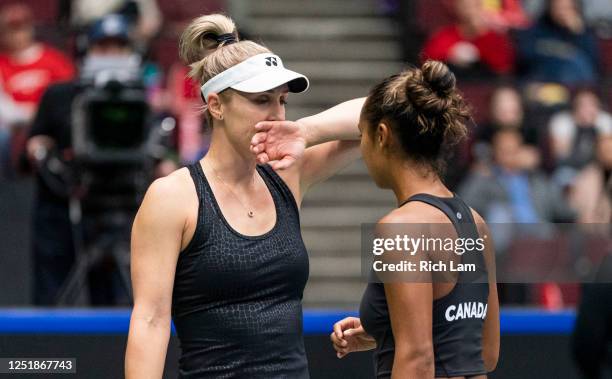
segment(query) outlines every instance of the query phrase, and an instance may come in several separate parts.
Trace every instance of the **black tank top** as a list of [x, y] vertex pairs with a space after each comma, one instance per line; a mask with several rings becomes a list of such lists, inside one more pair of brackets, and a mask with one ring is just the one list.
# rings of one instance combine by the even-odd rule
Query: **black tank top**
[[199, 202], [198, 219], [192, 242], [179, 254], [173, 291], [172, 314], [181, 349], [179, 364], [180, 378], [309, 378], [303, 339], [301, 300], [309, 272], [308, 256], [300, 232], [299, 212], [293, 195], [282, 179], [267, 165], [257, 166], [257, 172], [261, 175], [271, 194], [275, 205], [277, 218], [275, 227], [261, 236], [245, 236], [233, 229], [224, 217], [216, 201], [200, 164], [187, 166], [195, 183]]
[[[486, 374], [482, 357], [482, 331], [487, 304], [489, 290], [486, 281], [486, 269], [482, 254], [463, 254], [461, 263], [473, 263], [477, 265], [476, 272], [460, 272], [456, 283], [450, 293], [433, 301], [432, 325], [433, 329], [433, 342], [435, 361], [435, 377], [469, 376]], [[383, 283], [368, 283], [360, 307], [361, 322], [366, 332], [376, 339], [377, 346], [374, 352], [376, 378], [391, 378], [395, 347]], [[418, 194], [407, 200], [404, 204], [411, 201], [421, 201], [440, 209], [451, 220], [459, 238], [479, 238], [478, 231], [469, 207], [459, 197], [441, 198], [426, 194]]]

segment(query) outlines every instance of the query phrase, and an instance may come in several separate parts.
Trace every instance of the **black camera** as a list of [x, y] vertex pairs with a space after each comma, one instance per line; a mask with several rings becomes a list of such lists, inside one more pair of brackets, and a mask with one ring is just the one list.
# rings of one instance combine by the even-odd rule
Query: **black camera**
[[70, 197], [70, 217], [73, 228], [73, 236], [77, 260], [58, 295], [57, 304], [75, 303], [84, 285], [87, 272], [95, 265], [117, 266], [125, 290], [130, 294], [129, 265], [129, 243], [130, 227], [147, 187], [152, 180], [155, 161], [159, 156], [159, 129], [154, 124], [140, 72], [140, 61], [133, 56], [112, 58], [104, 57], [85, 62], [78, 85], [78, 95], [74, 98], [71, 109], [71, 120], [72, 156], [62, 161], [63, 169], [55, 171], [63, 173]]
[[78, 95], [72, 105], [72, 143], [73, 151], [72, 164], [77, 194], [84, 212], [91, 213], [118, 211], [132, 212], [136, 210], [152, 177], [156, 144], [153, 131], [151, 111], [147, 101], [144, 85], [140, 77], [140, 67], [126, 58], [122, 60], [103, 60], [89, 65], [85, 64]]
[[138, 163], [148, 159], [151, 155], [151, 115], [143, 83], [138, 80], [121, 81], [117, 78], [111, 78], [106, 81], [100, 82], [82, 81], [81, 86], [81, 93], [75, 98], [72, 108], [72, 139], [74, 154], [74, 158], [85, 163], [94, 164], [98, 163], [129, 164]]

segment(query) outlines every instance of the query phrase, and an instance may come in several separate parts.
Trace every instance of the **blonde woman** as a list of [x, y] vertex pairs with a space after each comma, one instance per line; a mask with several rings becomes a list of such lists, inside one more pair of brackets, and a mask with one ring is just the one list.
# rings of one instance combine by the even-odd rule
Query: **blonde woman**
[[[266, 48], [251, 41], [239, 41], [234, 23], [223, 15], [209, 15], [194, 19], [182, 35], [180, 43], [181, 55], [191, 67], [190, 75], [202, 83], [201, 91], [212, 135], [210, 150], [203, 160], [155, 181], [148, 190], [133, 225], [131, 258], [134, 299], [126, 355], [125, 370], [127, 379], [162, 377], [172, 318], [182, 350], [179, 366], [180, 378], [305, 378], [309, 376], [302, 334], [302, 294], [309, 272], [308, 259], [300, 232], [299, 211], [303, 196], [312, 185], [332, 175], [359, 156], [358, 117], [363, 100], [348, 101], [320, 114], [294, 122], [286, 122], [282, 131], [293, 130], [296, 137], [282, 147], [284, 159], [275, 161], [273, 152], [263, 152], [263, 139], [251, 147], [250, 142], [264, 135], [273, 140], [275, 133], [255, 133], [266, 129], [262, 121], [283, 121], [289, 92], [304, 92], [308, 86], [307, 77], [284, 68], [281, 59]], [[262, 161], [272, 160], [271, 164], [258, 165], [255, 157]]]

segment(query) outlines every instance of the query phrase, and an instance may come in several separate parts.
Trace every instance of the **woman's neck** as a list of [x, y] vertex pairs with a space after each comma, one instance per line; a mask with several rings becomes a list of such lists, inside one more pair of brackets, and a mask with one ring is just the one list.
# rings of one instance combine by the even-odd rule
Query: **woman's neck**
[[250, 186], [253, 182], [253, 178], [256, 173], [256, 160], [254, 154], [249, 151], [238, 148], [227, 139], [224, 133], [220, 131], [216, 133], [213, 130], [210, 147], [206, 155], [202, 160], [206, 169], [212, 169], [214, 175], [220, 177], [222, 181], [229, 185], [239, 186], [244, 185]]
[[425, 169], [422, 167], [417, 167], [413, 164], [399, 163], [392, 168], [391, 182], [390, 185], [396, 197], [398, 205], [400, 205], [409, 198], [414, 195], [420, 193], [425, 193], [441, 197], [452, 197], [453, 193], [447, 188], [436, 173], [430, 169]]

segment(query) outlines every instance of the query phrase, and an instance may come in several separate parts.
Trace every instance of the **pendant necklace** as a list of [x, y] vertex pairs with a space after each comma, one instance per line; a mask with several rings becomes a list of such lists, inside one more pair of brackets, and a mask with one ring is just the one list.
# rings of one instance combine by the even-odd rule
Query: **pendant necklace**
[[[253, 218], [254, 216], [254, 211], [245, 206], [244, 204], [228, 184], [226, 184], [224, 180], [220, 177], [215, 169], [209, 164], [207, 164], [210, 168], [216, 177], [229, 191], [238, 201], [245, 210], [246, 211], [249, 218]], [[253, 176], [253, 188], [255, 184], [255, 176]], [[203, 164], [206, 163], [203, 159]]]

